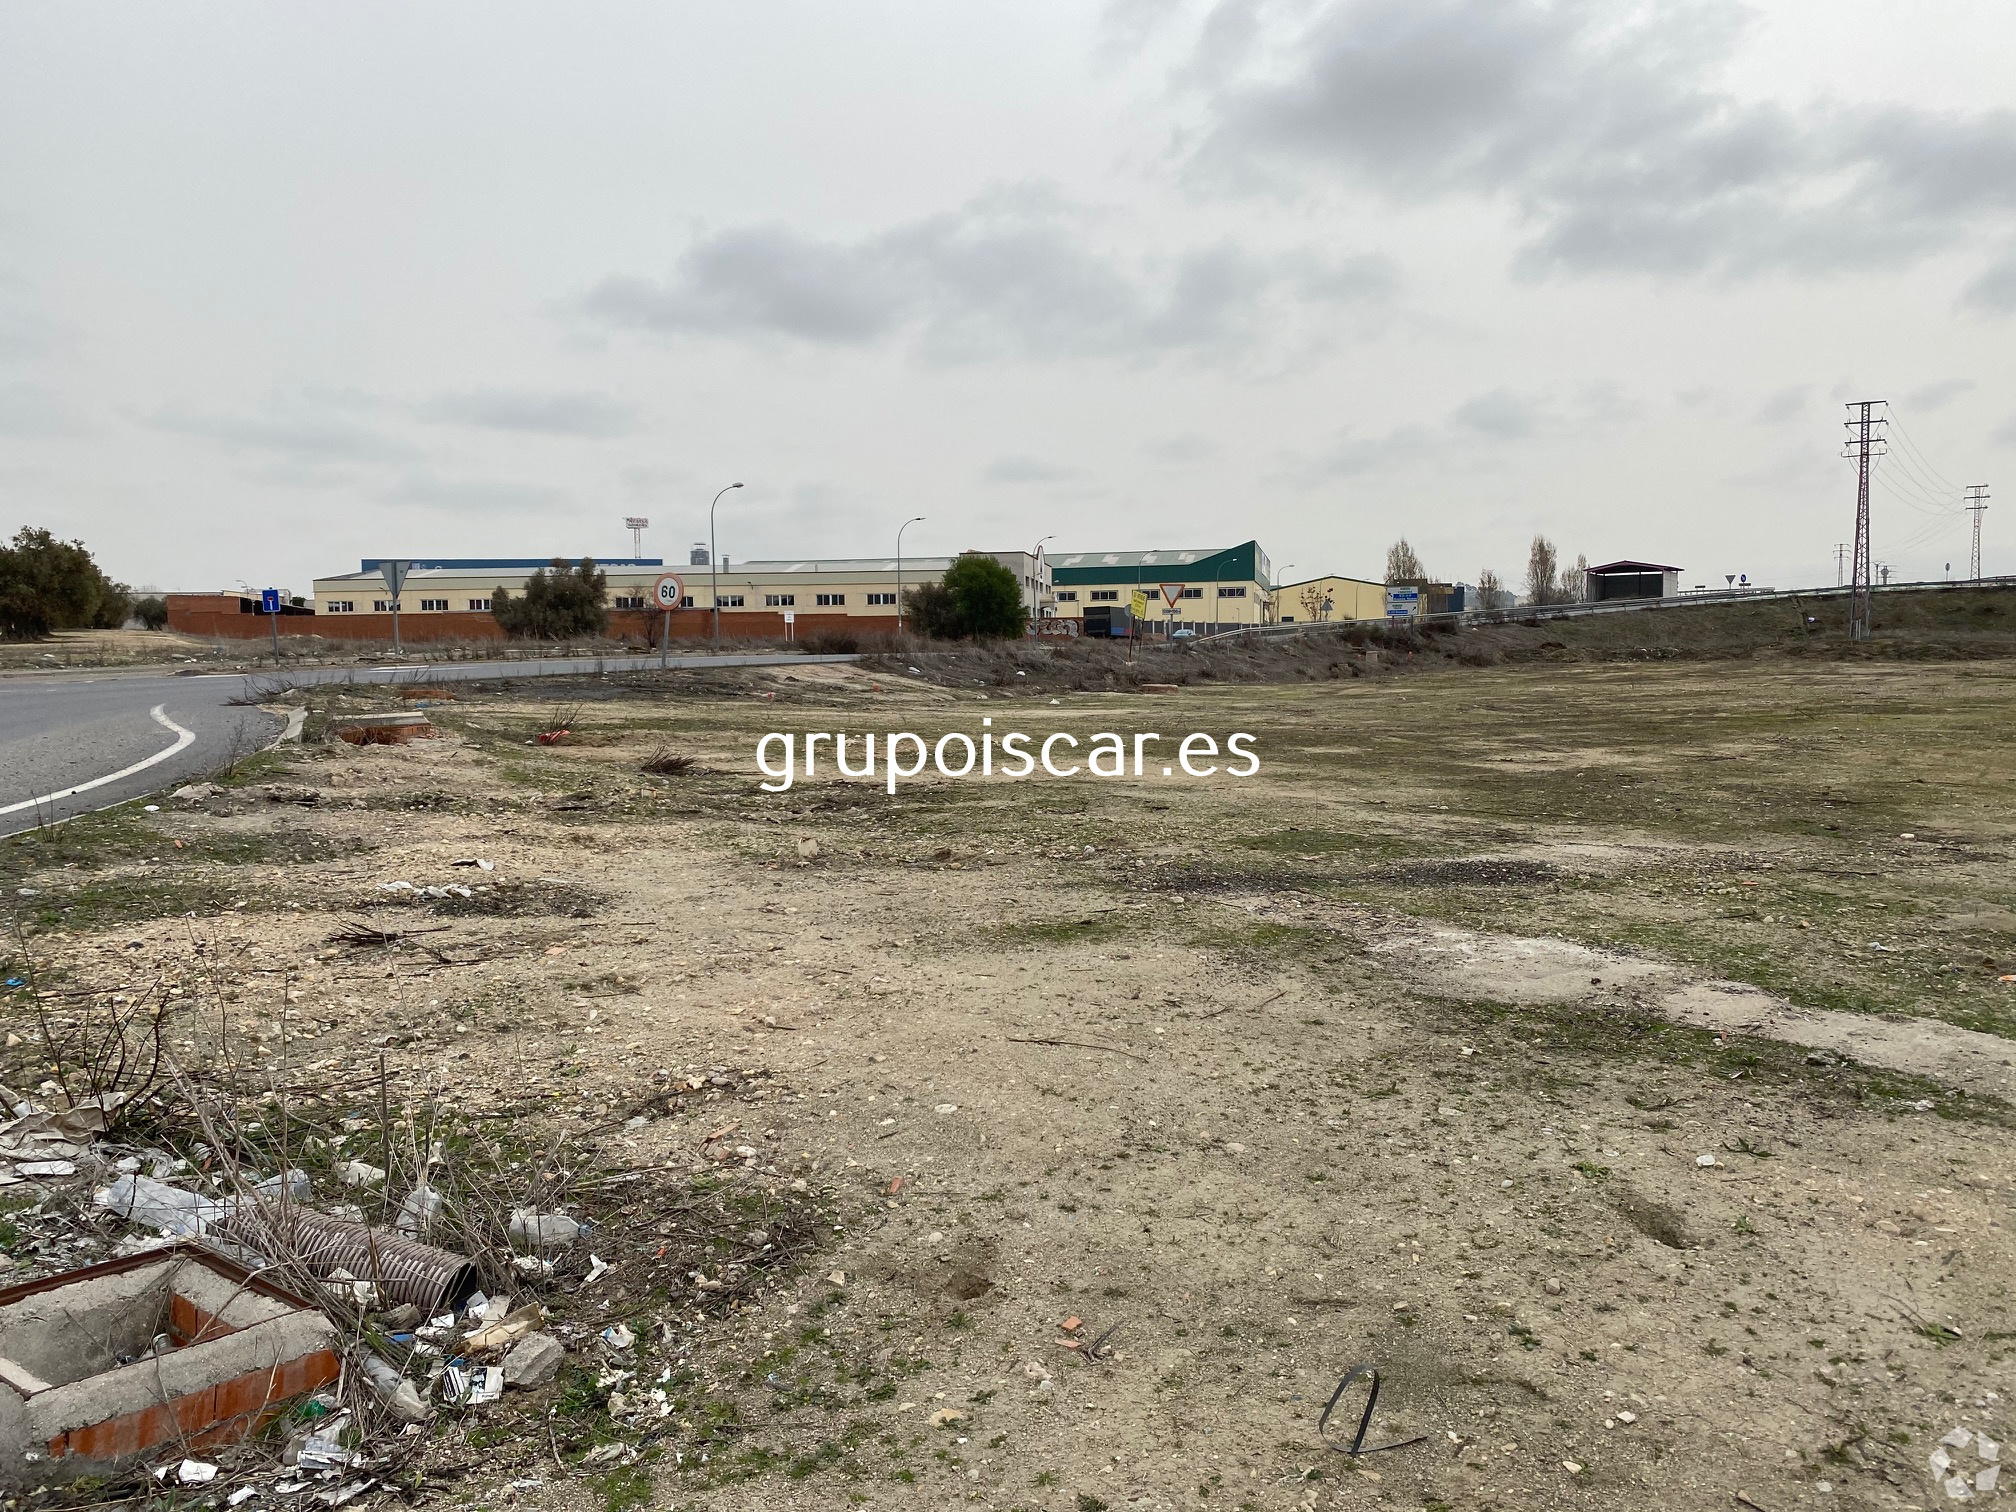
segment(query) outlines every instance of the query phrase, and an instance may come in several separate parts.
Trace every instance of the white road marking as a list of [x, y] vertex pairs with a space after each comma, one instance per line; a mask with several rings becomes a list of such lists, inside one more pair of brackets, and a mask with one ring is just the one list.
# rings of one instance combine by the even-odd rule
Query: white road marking
[[172, 745], [153, 755], [117, 771], [57, 792], [0, 807], [0, 816], [21, 810], [55, 803], [80, 793], [112, 783], [151, 767], [182, 751], [196, 740], [195, 733], [172, 721], [165, 713], [165, 705], [156, 705], [150, 712], [151, 718], [178, 736]]

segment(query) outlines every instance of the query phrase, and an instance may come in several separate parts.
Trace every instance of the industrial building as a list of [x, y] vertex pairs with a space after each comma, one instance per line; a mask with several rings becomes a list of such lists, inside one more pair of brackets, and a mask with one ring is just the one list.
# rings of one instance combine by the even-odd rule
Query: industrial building
[[1586, 600], [1592, 602], [1626, 599], [1652, 599], [1677, 596], [1680, 568], [1631, 560], [1621, 560], [1586, 569]]
[[1168, 633], [1185, 628], [1201, 633], [1272, 623], [1273, 593], [1269, 560], [1256, 541], [1221, 549], [1067, 553], [1057, 556], [1052, 564], [1055, 603], [1047, 617], [1083, 623], [1088, 610], [1127, 606], [1137, 589], [1145, 595], [1147, 624]]
[[1381, 619], [1386, 615], [1386, 584], [1332, 575], [1327, 575], [1278, 586], [1273, 593], [1274, 620], [1280, 624]]
[[[899, 593], [940, 579], [956, 558], [946, 556], [890, 557], [733, 562], [668, 567], [658, 558], [615, 559], [595, 563], [605, 573], [612, 635], [654, 640], [661, 632], [665, 616], [653, 606], [655, 585], [669, 572], [679, 577], [683, 591], [680, 608], [670, 616], [674, 639], [711, 636], [717, 599], [723, 638], [795, 638], [823, 631], [892, 633], [897, 627]], [[489, 609], [498, 587], [517, 595], [534, 572], [551, 564], [546, 559], [413, 558], [399, 600], [400, 637], [415, 642], [498, 639], [504, 634]], [[343, 639], [391, 640], [393, 602], [376, 559], [364, 559], [356, 572], [315, 579], [312, 628], [298, 620], [285, 630]], [[1040, 552], [988, 552], [1020, 581], [1033, 618], [1044, 612], [1052, 594], [1049, 565]], [[233, 634], [221, 615], [202, 633]], [[266, 634], [264, 620], [254, 615], [249, 633]]]

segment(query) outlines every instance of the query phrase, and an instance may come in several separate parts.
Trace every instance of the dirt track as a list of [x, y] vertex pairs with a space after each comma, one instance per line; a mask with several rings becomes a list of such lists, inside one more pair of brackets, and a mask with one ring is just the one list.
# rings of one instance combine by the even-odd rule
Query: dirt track
[[[584, 703], [568, 745], [528, 746], [552, 706], [478, 698], [442, 713], [444, 739], [401, 748], [316, 750], [219, 798], [7, 850], [9, 882], [38, 887], [44, 950], [72, 970], [182, 966], [201, 937], [240, 1027], [278, 1070], [278, 995], [293, 991], [290, 1076], [354, 1077], [378, 1063], [478, 1104], [545, 1093], [555, 1120], [587, 1122], [651, 1090], [654, 1072], [767, 1069], [779, 1092], [611, 1135], [625, 1162], [823, 1194], [846, 1231], [760, 1305], [710, 1325], [684, 1364], [669, 1419], [628, 1420], [579, 1379], [563, 1392], [575, 1441], [640, 1444], [661, 1505], [726, 1508], [971, 1504], [1002, 1507], [1733, 1507], [1932, 1505], [1925, 1455], [1955, 1424], [2009, 1429], [2012, 1125], [2006, 1082], [1965, 1084], [1662, 1017], [1662, 999], [1700, 980], [1757, 986], [1785, 1002], [1933, 1040], [2016, 1030], [2011, 933], [2011, 673], [1994, 665], [1451, 672], [1395, 683], [985, 700], [876, 673], [828, 670]], [[965, 729], [989, 715], [1001, 729], [1256, 731], [1264, 769], [1247, 782], [1142, 779], [813, 784], [760, 793], [750, 755], [762, 730]], [[1426, 1439], [1355, 1463], [1319, 1443], [1315, 1421], [1344, 1367], [1364, 1360], [1386, 1376], [1372, 1439]], [[335, 913], [361, 909], [377, 922], [438, 916], [447, 963], [413, 949], [362, 960], [326, 948]], [[1498, 969], [1453, 978], [1437, 951], [1478, 934], [1537, 946], [1559, 983]], [[482, 1488], [555, 1470], [531, 1436], [483, 1446]], [[470, 882], [473, 857], [494, 863], [470, 899], [407, 900], [381, 884]], [[649, 780], [635, 767], [660, 746], [695, 753], [712, 773]], [[1581, 989], [1572, 941], [1618, 967]]]

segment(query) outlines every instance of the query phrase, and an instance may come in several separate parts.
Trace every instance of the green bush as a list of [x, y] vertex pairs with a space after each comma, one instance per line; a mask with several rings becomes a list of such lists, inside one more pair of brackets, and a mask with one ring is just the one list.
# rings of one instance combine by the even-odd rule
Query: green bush
[[158, 631], [166, 627], [168, 620], [168, 610], [164, 598], [158, 595], [147, 595], [136, 600], [132, 607], [132, 613], [145, 629]]
[[115, 628], [124, 623], [133, 607], [130, 591], [106, 576], [81, 542], [59, 542], [46, 529], [22, 527], [8, 546], [0, 546], [0, 639], [40, 639], [56, 629]]
[[501, 585], [492, 591], [491, 612], [507, 635], [515, 639], [559, 640], [606, 634], [609, 616], [605, 600], [606, 576], [588, 557], [572, 568], [561, 558], [554, 558], [549, 567], [535, 571], [525, 584], [522, 596], [513, 598]]
[[905, 595], [906, 628], [936, 639], [993, 639], [1017, 637], [1026, 631], [1027, 609], [1023, 602], [1021, 586], [1014, 574], [991, 556], [971, 551], [955, 559], [939, 584], [925, 584]]

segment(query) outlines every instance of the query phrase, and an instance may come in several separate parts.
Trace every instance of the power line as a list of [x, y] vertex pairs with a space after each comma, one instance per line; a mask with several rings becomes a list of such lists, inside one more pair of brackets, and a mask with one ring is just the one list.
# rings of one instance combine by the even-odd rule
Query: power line
[[1892, 415], [1889, 422], [1894, 428], [1907, 456], [1917, 462], [1946, 492], [1956, 495], [1962, 492], [1960, 487], [1945, 479], [1924, 455], [1913, 439], [1900, 422]]

